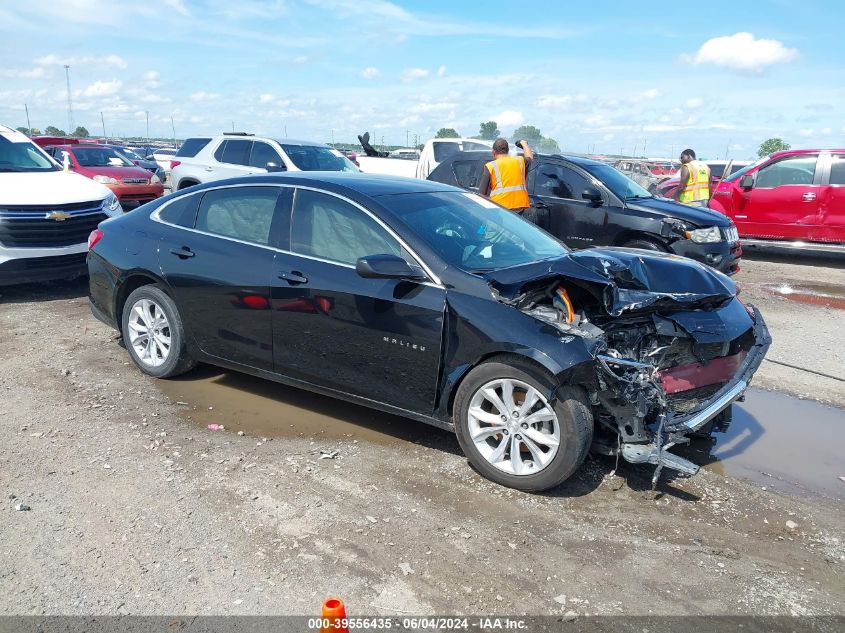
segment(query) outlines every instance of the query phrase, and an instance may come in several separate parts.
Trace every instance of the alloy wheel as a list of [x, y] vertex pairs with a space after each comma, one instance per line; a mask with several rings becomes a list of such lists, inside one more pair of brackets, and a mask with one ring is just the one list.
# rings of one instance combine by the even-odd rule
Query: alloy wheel
[[557, 416], [552, 406], [538, 390], [523, 381], [512, 379], [496, 379], [481, 386], [472, 396], [468, 410], [468, 424], [469, 434], [478, 452], [495, 468], [512, 475], [531, 475], [540, 472], [550, 464], [558, 452], [560, 441], [560, 428]]
[[132, 305], [128, 321], [129, 342], [140, 362], [150, 367], [158, 367], [165, 363], [170, 353], [171, 347], [171, 334], [169, 321], [161, 306], [149, 299], [143, 298]]

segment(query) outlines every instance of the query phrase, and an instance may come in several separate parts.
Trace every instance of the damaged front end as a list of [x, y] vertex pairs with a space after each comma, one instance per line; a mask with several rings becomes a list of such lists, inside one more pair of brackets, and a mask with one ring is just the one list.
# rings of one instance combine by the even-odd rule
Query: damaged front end
[[489, 280], [499, 300], [557, 328], [561, 336], [591, 339], [596, 379], [590, 393], [595, 424], [593, 451], [619, 456], [632, 463], [655, 464], [654, 483], [665, 466], [689, 477], [698, 471], [698, 466], [668, 450], [704, 431], [725, 429], [732, 403], [742, 397], [772, 341], [760, 311], [739, 301], [734, 283], [725, 276], [684, 258], [615, 249], [594, 249], [577, 252], [532, 271], [530, 282], [500, 275]]

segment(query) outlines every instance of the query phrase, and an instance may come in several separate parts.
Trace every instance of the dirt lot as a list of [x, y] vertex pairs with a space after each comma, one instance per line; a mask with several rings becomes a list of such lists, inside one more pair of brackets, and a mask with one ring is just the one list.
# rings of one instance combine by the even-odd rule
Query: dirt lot
[[[814, 495], [786, 496], [767, 487], [703, 470], [695, 479], [669, 482], [655, 501], [647, 493], [650, 470], [622, 466], [615, 476], [612, 461], [591, 458], [570, 482], [546, 495], [528, 495], [495, 486], [472, 472], [449, 433], [253, 379], [202, 367], [184, 380], [161, 384], [136, 372], [112, 331], [90, 317], [83, 283], [0, 290], [0, 461], [0, 488], [5, 498], [0, 525], [0, 614], [316, 614], [325, 595], [338, 594], [354, 614], [456, 613], [563, 614], [842, 614], [845, 601], [845, 532], [842, 503]], [[814, 284], [845, 293], [845, 269], [827, 262], [753, 260], [740, 273], [744, 296], [761, 306], [775, 337], [769, 358], [804, 369], [765, 362], [755, 385], [845, 407], [845, 374], [839, 325], [845, 313], [829, 305], [783, 298], [765, 284]], [[208, 431], [210, 420], [227, 425], [224, 431]], [[338, 451], [334, 459], [320, 459], [320, 451]]]

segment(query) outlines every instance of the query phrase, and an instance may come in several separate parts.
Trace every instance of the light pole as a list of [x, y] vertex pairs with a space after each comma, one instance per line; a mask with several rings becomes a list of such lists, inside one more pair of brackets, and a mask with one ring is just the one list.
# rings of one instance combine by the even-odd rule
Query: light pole
[[148, 146], [149, 144], [149, 115], [148, 111], [145, 110], [146, 122], [146, 140]]
[[71, 92], [69, 76], [69, 65], [64, 65], [66, 73], [67, 98], [68, 118], [68, 134], [72, 134], [75, 128], [74, 126], [72, 109]]
[[103, 113], [102, 111], [100, 112], [101, 116], [101, 120], [103, 132], [103, 138], [105, 139], [107, 138], [105, 126], [104, 121]]

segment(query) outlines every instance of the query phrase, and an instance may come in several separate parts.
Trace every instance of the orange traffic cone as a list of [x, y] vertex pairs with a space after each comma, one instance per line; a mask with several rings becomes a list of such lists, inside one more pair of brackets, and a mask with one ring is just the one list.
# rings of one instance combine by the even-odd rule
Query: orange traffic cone
[[344, 604], [342, 600], [338, 598], [330, 597], [325, 600], [322, 607], [322, 621], [328, 621], [330, 626], [321, 626], [321, 633], [348, 633], [348, 628], [344, 622], [347, 618]]

